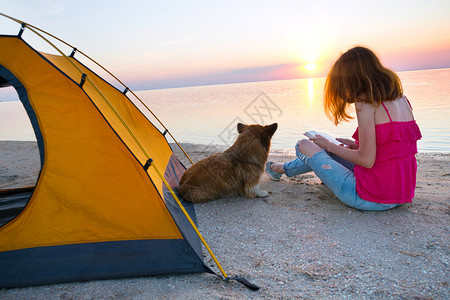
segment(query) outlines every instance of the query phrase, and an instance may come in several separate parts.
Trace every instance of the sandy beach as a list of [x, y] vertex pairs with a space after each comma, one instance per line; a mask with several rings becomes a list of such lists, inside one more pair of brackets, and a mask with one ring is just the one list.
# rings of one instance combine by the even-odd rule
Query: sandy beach
[[[260, 287], [260, 291], [251, 291], [240, 284], [232, 281], [225, 282], [211, 274], [194, 274], [159, 276], [85, 282], [0, 290], [0, 299], [346, 299], [450, 299], [449, 282], [450, 167], [450, 154], [428, 153], [419, 153], [416, 195], [412, 203], [386, 212], [364, 212], [349, 208], [339, 202], [312, 172], [292, 178], [283, 177], [280, 182], [273, 182], [264, 174], [260, 186], [271, 194], [265, 199], [226, 198], [196, 206], [199, 229], [228, 274], [242, 276]], [[0, 189], [34, 185], [40, 169], [39, 156], [35, 142], [0, 141]], [[222, 147], [191, 144], [183, 144], [184, 148], [195, 162], [216, 151], [220, 151]], [[272, 150], [269, 159], [278, 162], [288, 161], [294, 158], [293, 151]], [[208, 254], [204, 251], [207, 265], [218, 271]], [[187, 159], [174, 147], [179, 158], [188, 166]]]

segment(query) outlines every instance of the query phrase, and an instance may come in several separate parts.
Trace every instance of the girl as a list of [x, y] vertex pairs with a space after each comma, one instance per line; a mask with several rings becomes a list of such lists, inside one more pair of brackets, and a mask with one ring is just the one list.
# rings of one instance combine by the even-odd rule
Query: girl
[[357, 209], [366, 210], [387, 210], [412, 201], [416, 183], [417, 165], [415, 155], [417, 151], [417, 142], [421, 137], [421, 133], [414, 119], [409, 101], [403, 94], [402, 86], [399, 78], [394, 72], [384, 67], [372, 51], [363, 47], [356, 47], [347, 51], [336, 61], [327, 77], [325, 85], [324, 107], [327, 115], [336, 125], [351, 118], [348, 111], [350, 105], [355, 105], [358, 125], [352, 139], [337, 139], [343, 144], [337, 146], [318, 134], [315, 138], [299, 140], [295, 148], [298, 159], [282, 164], [266, 163], [266, 172], [272, 180], [280, 180], [281, 174], [285, 174], [290, 177], [295, 175], [313, 171], [344, 204]]

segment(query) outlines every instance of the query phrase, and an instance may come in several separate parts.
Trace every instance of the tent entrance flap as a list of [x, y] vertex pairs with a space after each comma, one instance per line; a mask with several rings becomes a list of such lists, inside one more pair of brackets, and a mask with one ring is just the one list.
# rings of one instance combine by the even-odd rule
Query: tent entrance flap
[[38, 123], [36, 112], [33, 108], [28, 95], [28, 92], [24, 85], [11, 70], [2, 65], [0, 60], [0, 79], [5, 81], [8, 86], [12, 86], [16, 91], [23, 106], [29, 118], [37, 140], [40, 156], [41, 168], [44, 163], [44, 144], [40, 127]]
[[0, 190], [0, 227], [1, 227], [9, 222], [19, 215], [23, 210], [27, 204], [34, 190], [34, 187], [30, 187], [26, 188], [10, 190]]
[[4, 78], [0, 76], [0, 88], [7, 87], [11, 86], [8, 81]]

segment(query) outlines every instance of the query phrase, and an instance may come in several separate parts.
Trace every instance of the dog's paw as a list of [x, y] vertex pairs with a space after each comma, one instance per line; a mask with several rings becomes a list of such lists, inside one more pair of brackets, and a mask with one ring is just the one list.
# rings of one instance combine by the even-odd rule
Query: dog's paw
[[257, 190], [256, 192], [255, 190], [256, 197], [263, 198], [270, 196], [268, 195], [270, 194], [266, 191], [262, 190]]
[[252, 187], [247, 190], [244, 191], [244, 196], [248, 198], [264, 198], [269, 196], [269, 193], [263, 190], [258, 186], [260, 185], [255, 185], [257, 186]]

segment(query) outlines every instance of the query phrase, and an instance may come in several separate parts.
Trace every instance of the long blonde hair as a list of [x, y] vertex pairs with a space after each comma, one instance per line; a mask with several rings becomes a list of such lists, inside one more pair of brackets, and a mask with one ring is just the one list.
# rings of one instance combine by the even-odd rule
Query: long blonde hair
[[361, 102], [371, 103], [378, 106], [382, 101], [391, 101], [400, 97], [403, 93], [401, 82], [398, 76], [391, 70], [384, 67], [374, 53], [365, 47], [358, 46], [349, 50], [340, 56], [331, 69], [326, 79], [325, 85], [324, 102], [324, 109], [326, 114], [333, 122], [336, 125], [343, 121], [347, 121], [352, 118], [348, 111], [350, 103]]

